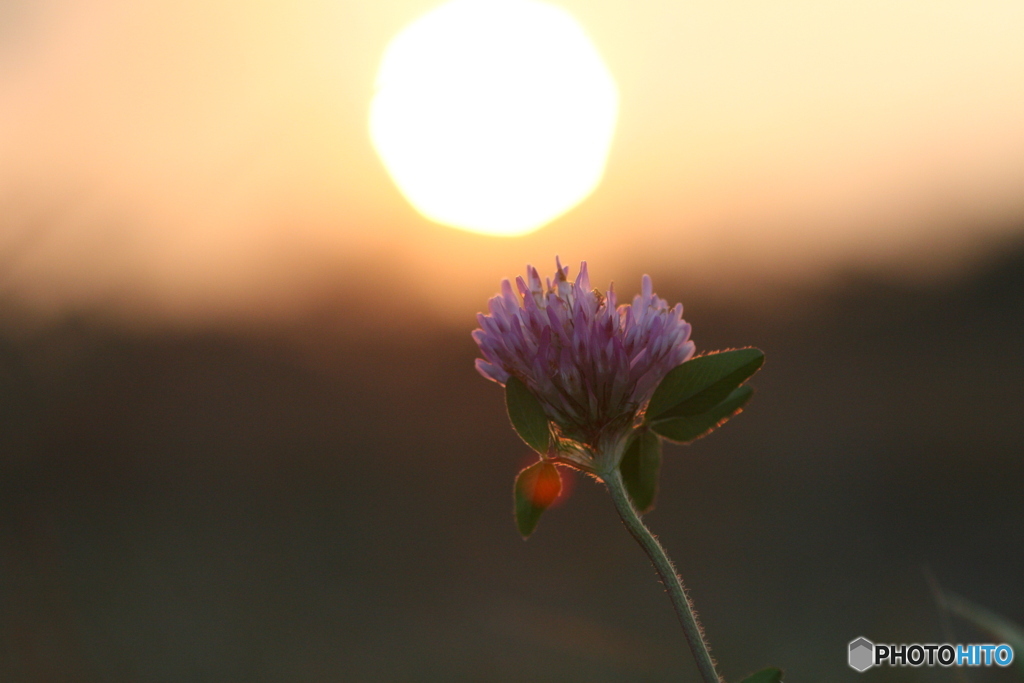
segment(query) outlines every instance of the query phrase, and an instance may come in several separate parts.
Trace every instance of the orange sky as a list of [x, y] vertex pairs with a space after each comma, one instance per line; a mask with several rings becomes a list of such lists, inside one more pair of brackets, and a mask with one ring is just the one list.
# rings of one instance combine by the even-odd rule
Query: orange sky
[[998, 231], [1024, 226], [1024, 4], [1014, 0], [818, 3], [562, 1], [587, 29], [617, 81], [621, 96], [619, 123], [603, 183], [585, 203], [532, 236], [508, 239], [468, 234], [426, 222], [405, 203], [372, 152], [366, 120], [377, 64], [390, 37], [437, 2], [176, 0], [140, 3], [123, 0], [28, 0], [13, 4], [0, 44], [0, 295], [44, 313], [95, 305], [178, 318], [290, 312], [316, 291], [337, 286], [371, 266], [374, 278], [408, 284], [431, 308], [461, 316], [494, 290], [499, 276], [517, 273], [528, 260], [549, 269], [553, 254], [591, 260], [596, 281], [685, 271], [726, 289], [733, 272], [791, 280], [855, 263], [904, 273], [973, 257]]

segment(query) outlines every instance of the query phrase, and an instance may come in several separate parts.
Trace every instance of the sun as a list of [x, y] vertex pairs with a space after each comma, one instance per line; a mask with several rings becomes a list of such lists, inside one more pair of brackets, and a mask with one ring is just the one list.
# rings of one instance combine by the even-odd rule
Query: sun
[[423, 15], [399, 33], [387, 46], [377, 77], [377, 90], [370, 109], [370, 137], [388, 172], [406, 199], [427, 219], [477, 233], [511, 236], [532, 232], [579, 204], [596, 188], [603, 174], [618, 113], [618, 93], [612, 76], [581, 26], [566, 11], [535, 0], [453, 0]]

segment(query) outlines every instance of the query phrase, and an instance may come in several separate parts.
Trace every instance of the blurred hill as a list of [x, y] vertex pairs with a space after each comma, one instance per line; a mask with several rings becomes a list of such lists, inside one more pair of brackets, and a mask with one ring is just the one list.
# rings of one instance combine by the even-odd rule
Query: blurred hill
[[[347, 325], [373, 325], [336, 301], [302, 323], [258, 330], [128, 331], [82, 315], [43, 329], [4, 328], [0, 347], [0, 679], [11, 681], [345, 680], [350, 681], [664, 681], [698, 678], [662, 590], [597, 485], [582, 478], [526, 545], [515, 534], [511, 516], [511, 478], [529, 456], [506, 423], [500, 390], [475, 375], [469, 329], [448, 329], [419, 318], [384, 335], [338, 333]], [[1024, 245], [1017, 244], [969, 277], [930, 285], [897, 284], [854, 273], [784, 308], [727, 308], [686, 298], [684, 282], [660, 295], [685, 302], [700, 350], [757, 344], [769, 358], [748, 411], [710, 439], [667, 452], [658, 507], [649, 518], [687, 580], [727, 680], [769, 663], [784, 667], [793, 680], [843, 680], [846, 642], [860, 635], [886, 642], [932, 642], [945, 638], [923, 574], [926, 565], [945, 586], [1024, 623], [1024, 495], [1024, 396]], [[949, 680], [948, 670], [906, 670], [904, 680]]]

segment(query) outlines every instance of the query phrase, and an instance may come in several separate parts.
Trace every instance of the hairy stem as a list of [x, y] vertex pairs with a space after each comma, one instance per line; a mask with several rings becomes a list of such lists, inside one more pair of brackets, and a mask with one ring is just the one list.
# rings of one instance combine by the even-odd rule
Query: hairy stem
[[705, 683], [720, 683], [721, 679], [718, 675], [707, 643], [694, 613], [692, 604], [686, 594], [684, 585], [662, 546], [642, 521], [626, 492], [619, 470], [615, 468], [612, 473], [602, 477], [612, 497], [615, 507], [628, 530], [649, 557], [666, 588], [702, 677]]

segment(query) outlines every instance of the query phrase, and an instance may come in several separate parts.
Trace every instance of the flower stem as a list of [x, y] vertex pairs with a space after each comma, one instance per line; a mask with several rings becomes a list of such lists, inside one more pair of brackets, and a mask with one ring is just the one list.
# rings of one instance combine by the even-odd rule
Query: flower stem
[[720, 683], [721, 679], [718, 675], [706, 641], [695, 615], [681, 578], [675, 570], [664, 549], [649, 529], [645, 526], [627, 494], [619, 471], [616, 467], [611, 474], [601, 476], [612, 497], [615, 507], [627, 529], [649, 557], [667, 590], [701, 675], [705, 683]]

